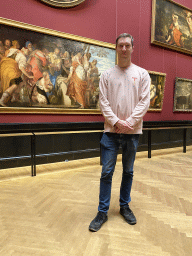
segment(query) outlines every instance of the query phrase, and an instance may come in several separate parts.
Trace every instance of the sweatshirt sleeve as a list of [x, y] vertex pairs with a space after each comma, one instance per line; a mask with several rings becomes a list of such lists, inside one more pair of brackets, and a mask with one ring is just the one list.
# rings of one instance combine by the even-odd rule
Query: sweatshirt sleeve
[[141, 81], [141, 91], [138, 104], [136, 106], [132, 113], [126, 120], [130, 125], [132, 127], [136, 126], [139, 121], [143, 118], [147, 111], [149, 107], [150, 103], [150, 77], [147, 71], [146, 70], [147, 74], [145, 72], [145, 75]]
[[116, 125], [115, 124], [119, 119], [113, 112], [107, 96], [108, 94], [108, 85], [107, 74], [108, 73], [104, 72], [101, 77], [100, 80], [99, 86], [100, 90], [99, 96], [100, 108], [103, 115], [107, 122], [112, 126]]

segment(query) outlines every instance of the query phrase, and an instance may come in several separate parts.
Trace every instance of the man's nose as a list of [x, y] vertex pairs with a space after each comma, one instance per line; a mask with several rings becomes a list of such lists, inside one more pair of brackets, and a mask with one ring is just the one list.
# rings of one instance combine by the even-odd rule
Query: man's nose
[[124, 51], [126, 50], [126, 46], [124, 45], [122, 48], [123, 52]]

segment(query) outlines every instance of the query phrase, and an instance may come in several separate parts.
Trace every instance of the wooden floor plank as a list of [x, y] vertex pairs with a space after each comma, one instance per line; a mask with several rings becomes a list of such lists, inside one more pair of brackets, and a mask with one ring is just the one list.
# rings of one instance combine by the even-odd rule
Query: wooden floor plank
[[110, 209], [108, 215], [109, 219], [97, 233], [89, 232], [88, 226], [97, 213], [100, 175], [101, 169], [99, 158], [95, 158], [41, 165], [37, 166], [37, 177], [30, 177], [30, 167], [24, 167], [0, 170], [0, 256], [7, 256], [91, 256], [191, 256], [192, 248], [192, 147], [187, 147], [187, 153], [182, 153], [182, 148], [152, 151], [152, 158], [148, 160], [146, 152], [138, 152], [135, 163], [131, 207], [137, 218], [138, 223], [133, 226], [128, 225], [119, 213], [119, 192], [122, 172], [121, 161], [121, 156], [119, 155], [113, 178], [112, 195]]

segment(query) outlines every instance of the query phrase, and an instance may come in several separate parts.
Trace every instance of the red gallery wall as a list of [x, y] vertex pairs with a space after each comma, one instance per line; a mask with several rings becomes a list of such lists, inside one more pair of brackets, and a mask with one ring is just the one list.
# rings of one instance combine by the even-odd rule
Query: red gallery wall
[[[114, 44], [116, 36], [124, 32], [129, 32], [135, 39], [135, 47], [132, 59], [134, 63], [141, 66], [147, 70], [161, 72], [167, 74], [166, 79], [164, 99], [162, 112], [153, 112], [147, 113], [144, 119], [146, 121], [190, 120], [191, 120], [191, 113], [173, 113], [173, 98], [175, 77], [179, 77], [183, 78], [192, 79], [192, 56], [173, 51], [150, 44], [151, 26], [151, 20], [152, 0], [87, 0], [79, 6], [67, 9], [55, 8], [44, 4], [39, 0], [7, 0], [0, 2], [0, 17], [14, 20], [63, 32], [85, 37]], [[104, 121], [101, 115], [68, 115], [23, 114], [0, 114], [0, 123], [21, 123], [44, 122], [71, 122], [94, 121]], [[192, 0], [176, 0], [176, 2], [192, 9]]]

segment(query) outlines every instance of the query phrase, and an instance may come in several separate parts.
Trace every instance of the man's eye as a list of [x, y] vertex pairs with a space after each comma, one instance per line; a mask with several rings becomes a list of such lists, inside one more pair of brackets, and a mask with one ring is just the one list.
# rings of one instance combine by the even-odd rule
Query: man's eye
[[[130, 48], [130, 45], [125, 45], [126, 49], [127, 48]], [[123, 49], [124, 45], [120, 45], [121, 49], [122, 47]]]

